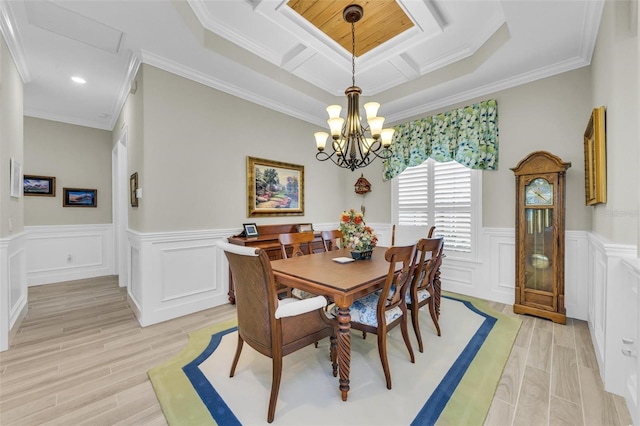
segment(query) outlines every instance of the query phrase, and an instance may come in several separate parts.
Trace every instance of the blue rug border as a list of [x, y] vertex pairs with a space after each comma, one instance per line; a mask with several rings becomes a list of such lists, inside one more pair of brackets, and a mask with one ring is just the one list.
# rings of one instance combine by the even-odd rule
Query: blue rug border
[[469, 301], [459, 299], [450, 296], [442, 295], [442, 297], [463, 303], [468, 309], [485, 318], [483, 322], [462, 352], [450, 368], [417, 415], [411, 424], [412, 426], [423, 425], [434, 425], [450, 399], [463, 377], [475, 357], [487, 338], [498, 319], [489, 314], [478, 309]]
[[[455, 390], [497, 321], [495, 317], [476, 308], [472, 302], [445, 295], [441, 297], [463, 303], [468, 309], [485, 318], [483, 322], [462, 352], [450, 368], [410, 425], [412, 426], [425, 425], [434, 425], [444, 409]], [[236, 425], [241, 426], [240, 422], [199, 368], [200, 364], [206, 360], [218, 347], [224, 336], [237, 330], [237, 326], [212, 335], [209, 344], [199, 356], [186, 365], [182, 369], [214, 420], [220, 425]]]

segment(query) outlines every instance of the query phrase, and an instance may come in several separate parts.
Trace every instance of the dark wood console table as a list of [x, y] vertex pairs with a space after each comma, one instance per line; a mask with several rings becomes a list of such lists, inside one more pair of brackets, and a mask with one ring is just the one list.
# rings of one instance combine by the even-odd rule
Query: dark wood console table
[[[264, 249], [271, 260], [275, 260], [282, 259], [282, 253], [280, 244], [278, 239], [280, 234], [289, 233], [294, 233], [298, 232], [298, 223], [294, 224], [260, 225], [257, 226], [259, 236], [255, 237], [233, 236], [228, 238], [228, 242], [232, 244], [251, 247], [258, 247]], [[321, 251], [325, 251], [320, 233], [316, 231], [314, 240], [312, 244], [312, 249], [314, 252]], [[235, 304], [235, 294], [231, 272], [229, 272], [229, 290], [228, 294], [230, 303]], [[302, 250], [306, 252], [306, 247]]]

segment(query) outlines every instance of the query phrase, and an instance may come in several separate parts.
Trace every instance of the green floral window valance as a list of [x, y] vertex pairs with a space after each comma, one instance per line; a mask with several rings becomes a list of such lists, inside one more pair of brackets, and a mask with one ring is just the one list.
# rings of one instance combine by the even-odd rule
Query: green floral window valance
[[392, 147], [393, 154], [389, 159], [384, 161], [383, 180], [388, 180], [398, 175], [408, 167], [420, 165], [429, 158], [442, 162], [446, 162], [454, 160], [463, 165], [472, 169], [491, 170], [498, 170], [498, 112], [496, 100], [487, 100], [482, 102], [418, 120], [396, 126]]

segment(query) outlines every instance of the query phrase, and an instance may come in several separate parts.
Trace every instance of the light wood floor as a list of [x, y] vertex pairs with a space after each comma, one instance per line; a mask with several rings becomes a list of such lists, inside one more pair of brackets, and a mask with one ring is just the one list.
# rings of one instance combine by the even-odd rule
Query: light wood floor
[[[127, 303], [125, 289], [119, 288], [115, 276], [29, 287], [29, 312], [12, 341], [9, 351], [0, 353], [0, 425], [167, 425], [146, 373], [148, 369], [161, 363], [180, 351], [187, 342], [189, 332], [235, 316], [235, 307], [226, 305], [141, 329]], [[603, 391], [586, 323], [569, 320], [566, 326], [555, 325], [549, 321], [520, 316], [523, 323], [485, 425], [559, 425], [563, 424], [588, 425], [629, 425], [631, 421], [623, 399]], [[492, 304], [496, 310], [512, 315], [510, 305]]]

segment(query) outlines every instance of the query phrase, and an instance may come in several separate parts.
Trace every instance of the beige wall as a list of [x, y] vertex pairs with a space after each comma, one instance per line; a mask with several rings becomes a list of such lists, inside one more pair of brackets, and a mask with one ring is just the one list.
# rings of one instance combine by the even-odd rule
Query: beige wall
[[[135, 215], [140, 216], [130, 221], [130, 228], [143, 232], [157, 232], [225, 228], [241, 228], [242, 223], [338, 222], [341, 210], [346, 209], [342, 174], [329, 164], [316, 161], [313, 134], [317, 127], [150, 66], [142, 65], [138, 78], [142, 77], [143, 85], [138, 84], [138, 91], [127, 100], [128, 108], [142, 112], [142, 116], [127, 110], [120, 118], [119, 125], [130, 128], [136, 121], [144, 123], [141, 139], [130, 137], [127, 152], [144, 153], [142, 159], [131, 158], [129, 163], [140, 168], [138, 172], [143, 195]], [[246, 205], [246, 156], [265, 158], [305, 166], [305, 216], [247, 218]]]
[[[591, 225], [591, 213], [584, 203], [583, 135], [590, 113], [590, 69], [586, 67], [580, 69], [491, 94], [433, 111], [407, 120], [409, 121], [474, 103], [484, 99], [496, 99], [498, 103], [499, 121], [499, 170], [483, 172], [483, 227], [515, 227], [515, 179], [510, 167], [515, 167], [520, 160], [533, 151], [540, 150], [548, 151], [558, 156], [564, 161], [573, 163], [567, 174], [567, 229], [589, 230]], [[367, 211], [383, 211], [387, 214], [374, 221], [391, 222], [390, 197], [380, 197], [376, 199], [367, 196]], [[366, 168], [366, 176], [374, 185], [375, 190], [390, 194], [390, 183], [381, 181], [381, 165]]]
[[23, 231], [23, 213], [24, 205], [22, 197], [16, 198], [10, 197], [10, 159], [13, 158], [24, 166], [23, 149], [23, 83], [13, 60], [4, 39], [0, 35], [0, 189], [0, 237], [8, 237]]
[[593, 206], [593, 231], [614, 242], [626, 244], [638, 244], [639, 188], [639, 133], [640, 111], [638, 101], [639, 80], [638, 57], [638, 21], [632, 19], [629, 1], [606, 1], [598, 38], [592, 62], [592, 107], [606, 106], [607, 170], [607, 203]]
[[[56, 177], [56, 197], [24, 197], [24, 214], [25, 226], [44, 225], [99, 224], [112, 222], [111, 156], [112, 142], [111, 132], [107, 131], [35, 118], [24, 117], [24, 174], [30, 174]], [[63, 207], [63, 187], [97, 189], [97, 208]]]
[[[128, 177], [137, 172], [138, 174], [138, 184], [139, 188], [145, 188], [145, 181], [143, 138], [144, 119], [143, 112], [143, 99], [144, 89], [143, 68], [142, 65], [139, 69], [134, 82], [135, 93], [130, 93], [124, 105], [113, 131], [113, 144], [115, 145], [120, 140], [122, 135], [126, 132], [127, 156]], [[145, 210], [146, 193], [143, 190], [143, 198], [139, 200], [139, 207], [132, 207], [127, 203], [128, 215], [128, 228], [141, 231], [143, 219], [142, 214]]]

